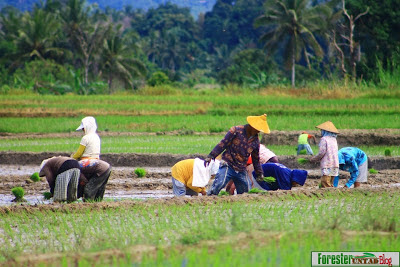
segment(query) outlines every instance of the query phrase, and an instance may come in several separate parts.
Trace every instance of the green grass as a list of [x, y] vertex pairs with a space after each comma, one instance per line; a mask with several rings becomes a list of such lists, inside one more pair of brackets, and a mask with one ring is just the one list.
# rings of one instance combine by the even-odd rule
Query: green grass
[[[101, 153], [160, 153], [183, 154], [208, 154], [223, 137], [223, 133], [219, 135], [180, 135], [176, 136], [166, 135], [147, 135], [129, 136], [101, 137], [102, 142]], [[74, 153], [78, 148], [81, 137], [74, 137], [70, 138], [34, 138], [12, 139], [0, 139], [0, 151], [33, 152], [53, 152]], [[278, 155], [296, 155], [296, 146], [284, 145], [267, 145], [268, 148]], [[366, 152], [370, 156], [384, 156], [385, 150], [389, 146], [359, 146], [359, 148]], [[397, 146], [390, 147], [393, 156], [400, 156], [400, 148]], [[318, 153], [318, 145], [311, 145], [315, 155]]]
[[300, 97], [265, 95], [259, 93], [231, 95], [219, 93], [202, 95], [198, 93], [177, 95], [150, 96], [142, 95], [79, 96], [70, 95], [62, 96], [40, 95], [0, 95], [0, 132], [21, 133], [25, 132], [38, 133], [54, 133], [74, 131], [84, 116], [91, 115], [96, 117], [100, 131], [133, 132], [162, 132], [166, 131], [199, 132], [225, 132], [233, 125], [245, 124], [247, 115], [260, 115], [266, 112], [271, 130], [314, 130], [316, 125], [328, 120], [333, 121], [338, 129], [376, 129], [385, 128], [400, 129], [400, 121], [394, 119], [400, 112], [400, 98], [368, 98], [362, 97], [350, 99], [315, 99], [311, 100]]
[[[361, 250], [388, 251], [398, 250], [400, 242], [398, 236], [400, 221], [399, 191], [370, 193], [356, 190], [331, 192], [323, 191], [312, 196], [290, 194], [264, 198], [246, 199], [234, 202], [214, 199], [207, 204], [196, 202], [165, 205], [149, 202], [103, 208], [92, 208], [91, 204], [73, 204], [87, 207], [76, 211], [69, 209], [66, 203], [63, 210], [9, 212], [0, 214], [0, 252], [0, 264], [8, 259], [12, 259], [27, 253], [32, 255], [58, 253], [72, 255], [116, 249], [128, 253], [131, 246], [154, 246], [158, 252], [156, 257], [150, 253], [145, 253], [144, 266], [160, 265], [171, 262], [173, 267], [183, 261], [193, 262], [197, 258], [202, 267], [214, 263], [218, 266], [230, 263], [228, 258], [232, 257], [232, 262], [262, 262], [264, 267], [269, 262], [283, 266], [294, 266], [293, 263], [309, 264], [310, 252], [314, 250], [357, 251]], [[242, 241], [245, 246], [238, 246], [241, 242], [236, 240], [240, 232], [255, 238], [247, 238]], [[117, 257], [124, 265], [132, 264], [135, 260], [128, 258], [122, 259]], [[89, 267], [98, 258], [85, 261]], [[294, 255], [284, 257], [290, 250]], [[228, 242], [217, 242], [227, 238]], [[211, 250], [209, 257], [203, 257]], [[256, 252], [248, 254], [253, 248]], [[212, 241], [215, 245], [203, 241]]]

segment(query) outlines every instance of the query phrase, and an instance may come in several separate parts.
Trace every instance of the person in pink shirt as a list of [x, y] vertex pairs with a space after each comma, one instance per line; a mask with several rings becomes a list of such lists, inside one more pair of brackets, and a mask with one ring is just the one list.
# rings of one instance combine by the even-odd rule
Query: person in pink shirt
[[320, 161], [320, 166], [322, 175], [321, 180], [321, 188], [333, 187], [334, 177], [338, 175], [339, 171], [338, 146], [336, 138], [339, 133], [337, 129], [331, 121], [327, 121], [315, 127], [321, 130], [322, 137], [319, 144], [319, 153], [315, 156], [310, 159], [310, 162], [316, 162]]

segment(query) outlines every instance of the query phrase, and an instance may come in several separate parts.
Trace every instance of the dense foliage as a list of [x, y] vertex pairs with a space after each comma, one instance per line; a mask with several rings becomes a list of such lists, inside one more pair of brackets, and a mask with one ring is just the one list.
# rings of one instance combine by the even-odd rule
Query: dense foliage
[[400, 69], [397, 65], [400, 60], [398, 28], [400, 7], [393, 1], [386, 1], [379, 5], [373, 0], [329, 0], [325, 1], [297, 0], [268, 1], [262, 0], [217, 0], [211, 8], [212, 1], [196, 1], [197, 4], [206, 5], [209, 11], [199, 14], [196, 18], [192, 15], [194, 3], [188, 7], [184, 7], [183, 1], [150, 1], [148, 8], [138, 9], [147, 1], [135, 1], [136, 7], [125, 5], [127, 1], [107, 1], [108, 7], [104, 8], [105, 1], [99, 1], [95, 4], [85, 0], [48, 0], [42, 2], [22, 1], [18, 7], [30, 7], [27, 11], [3, 5], [0, 16], [0, 92], [5, 93], [16, 88], [28, 89], [40, 93], [64, 94], [70, 92], [79, 94], [110, 93], [123, 89], [134, 90], [146, 85], [175, 84], [191, 87], [197, 84], [236, 84], [250, 88], [259, 88], [274, 84], [303, 84], [324, 78], [330, 80], [367, 80], [386, 87], [398, 87]]

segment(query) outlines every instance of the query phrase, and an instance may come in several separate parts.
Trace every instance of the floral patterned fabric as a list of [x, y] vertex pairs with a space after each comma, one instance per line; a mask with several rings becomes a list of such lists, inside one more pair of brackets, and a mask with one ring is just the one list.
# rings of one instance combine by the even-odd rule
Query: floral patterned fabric
[[[317, 161], [320, 160], [320, 165], [321, 169], [332, 169], [330, 170], [326, 170], [323, 172], [333, 174], [337, 171], [333, 168], [339, 168], [338, 150], [338, 146], [336, 138], [331, 136], [325, 136], [321, 138], [319, 145], [319, 152], [313, 159]], [[331, 176], [336, 176], [334, 175], [328, 175]]]
[[222, 159], [237, 172], [241, 172], [246, 170], [247, 162], [250, 155], [251, 155], [253, 163], [255, 167], [255, 172], [258, 174], [262, 174], [262, 170], [259, 161], [259, 150], [260, 144], [258, 136], [259, 135], [248, 138], [246, 132], [244, 125], [230, 127], [231, 128], [225, 136], [214, 148], [209, 155], [212, 159], [216, 157], [223, 152]]

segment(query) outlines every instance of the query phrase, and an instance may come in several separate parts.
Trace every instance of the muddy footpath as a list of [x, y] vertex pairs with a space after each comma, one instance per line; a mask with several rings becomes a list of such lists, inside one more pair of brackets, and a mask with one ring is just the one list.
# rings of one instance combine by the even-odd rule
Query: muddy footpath
[[[203, 159], [206, 155], [197, 154], [187, 155], [163, 154], [121, 153], [116, 154], [102, 154], [102, 159], [110, 163], [113, 168], [105, 193], [105, 199], [114, 202], [129, 199], [173, 199], [170, 168], [177, 162], [184, 159], [198, 157]], [[0, 152], [0, 206], [48, 204], [52, 202], [44, 200], [43, 193], [49, 191], [45, 178], [38, 182], [31, 181], [30, 175], [37, 171], [42, 160], [53, 156], [68, 155], [64, 153], [51, 153], [45, 152], [37, 153], [9, 152]], [[375, 174], [369, 174], [367, 183], [362, 185], [362, 190], [387, 190], [387, 188], [400, 189], [400, 157], [385, 157], [368, 157], [368, 167], [377, 170]], [[384, 129], [380, 130], [342, 130], [343, 134], [338, 137], [338, 141], [341, 146], [378, 145], [400, 145], [400, 131], [395, 129]], [[300, 194], [322, 191], [318, 187], [320, 175], [318, 163], [299, 164], [296, 156], [279, 156], [280, 162], [292, 169], [306, 169], [309, 174], [304, 187], [294, 188], [291, 190]], [[269, 144], [280, 144], [295, 145], [298, 132], [282, 132], [276, 131], [262, 137], [262, 143]], [[1, 133], [0, 138], [4, 139], [19, 138], [34, 138], [63, 137], [77, 134], [76, 133], [58, 134], [9, 134]], [[26, 203], [22, 204], [12, 202], [14, 197], [11, 193], [11, 189], [17, 186], [24, 187]], [[147, 173], [145, 177], [139, 178], [133, 171], [139, 167], [145, 169]], [[100, 136], [111, 135], [139, 135], [132, 133], [111, 133], [103, 132]], [[341, 178], [349, 178], [349, 174], [345, 172], [340, 172]], [[347, 179], [341, 179], [341, 187]], [[158, 134], [177, 134], [175, 133], [154, 133]], [[303, 159], [310, 157], [302, 155]], [[203, 133], [195, 133], [200, 135]]]

